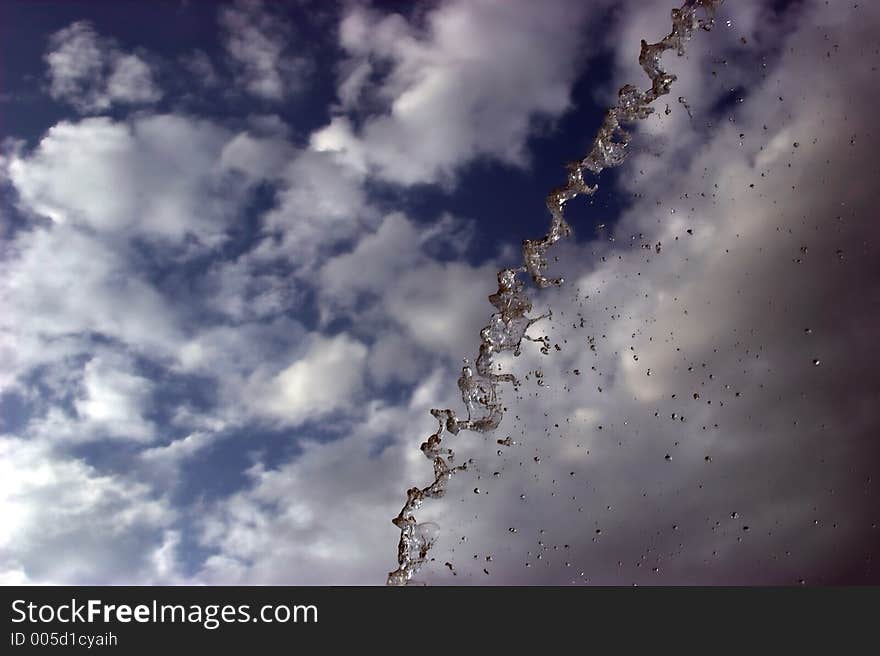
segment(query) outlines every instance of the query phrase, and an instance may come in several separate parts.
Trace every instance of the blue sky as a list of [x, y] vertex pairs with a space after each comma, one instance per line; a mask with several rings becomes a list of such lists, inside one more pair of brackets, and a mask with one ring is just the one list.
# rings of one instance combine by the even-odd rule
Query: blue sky
[[[669, 31], [668, 2], [560, 2], [306, 3], [243, 0], [235, 2], [3, 2], [0, 11], [0, 461], [6, 534], [0, 538], [0, 577], [6, 583], [380, 583], [394, 566], [397, 531], [391, 524], [408, 486], [428, 483], [430, 468], [417, 446], [433, 429], [429, 407], [453, 407], [461, 358], [474, 355], [499, 267], [519, 264], [519, 241], [546, 231], [545, 194], [562, 180], [564, 162], [583, 156], [618, 86], [646, 81], [637, 64], [640, 38], [655, 40]], [[868, 187], [848, 182], [870, 171], [867, 85], [876, 89], [877, 54], [868, 38], [878, 13], [868, 6], [835, 12], [818, 2], [725, 4], [714, 32], [697, 35], [686, 58], [669, 58], [679, 82], [637, 133], [627, 164], [602, 175], [599, 194], [567, 211], [576, 236], [557, 251], [566, 286], [535, 295], [536, 313], [552, 308], [554, 318], [533, 328], [561, 347], [543, 355], [533, 347], [504, 365], [526, 377], [498, 434], [519, 436], [510, 450], [480, 437], [455, 445], [477, 464], [427, 516], [445, 531], [424, 580], [441, 583], [834, 582], [875, 578], [876, 518], [862, 501], [877, 495], [868, 433], [875, 424], [876, 376], [843, 345], [866, 344], [880, 313], [846, 293], [854, 276], [877, 289]]]

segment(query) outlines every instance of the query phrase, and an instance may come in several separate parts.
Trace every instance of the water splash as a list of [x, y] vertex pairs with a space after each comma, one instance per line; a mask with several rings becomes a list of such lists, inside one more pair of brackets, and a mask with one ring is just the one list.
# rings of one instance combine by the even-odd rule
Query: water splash
[[[549, 232], [541, 238], [524, 240], [522, 245], [523, 267], [502, 269], [498, 274], [498, 290], [488, 298], [496, 310], [480, 333], [481, 342], [475, 365], [466, 359], [457, 383], [467, 414], [466, 418], [459, 418], [452, 409], [432, 409], [431, 413], [438, 421], [438, 428], [421, 446], [422, 453], [433, 462], [434, 480], [425, 488], [413, 487], [407, 490], [406, 501], [399, 514], [392, 521], [400, 530], [398, 549], [398, 568], [388, 574], [387, 585], [406, 585], [423, 563], [438, 536], [438, 527], [431, 522], [419, 523], [414, 514], [426, 499], [443, 497], [450, 477], [467, 468], [467, 462], [455, 466], [453, 449], [441, 449], [444, 432], [455, 435], [464, 430], [485, 433], [496, 429], [503, 419], [503, 408], [499, 396], [500, 383], [509, 383], [516, 387], [520, 383], [513, 374], [499, 372], [493, 362], [494, 355], [507, 350], [519, 355], [523, 340], [544, 341], [527, 336], [528, 327], [549, 315], [529, 317], [533, 304], [519, 275], [525, 272], [539, 289], [562, 284], [563, 278], [549, 278], [544, 274], [548, 265], [547, 252], [561, 239], [571, 234], [571, 228], [564, 218], [565, 205], [577, 196], [595, 194], [599, 185], [585, 182], [585, 173], [596, 177], [606, 168], [620, 165], [625, 159], [631, 136], [622, 125], [644, 119], [655, 111], [650, 105], [659, 97], [668, 94], [676, 76], [663, 69], [661, 58], [666, 51], [675, 50], [680, 57], [696, 29], [711, 30], [715, 12], [723, 0], [685, 0], [681, 7], [672, 10], [672, 31], [654, 45], [642, 40], [639, 63], [651, 81], [651, 87], [643, 91], [632, 85], [626, 85], [619, 90], [617, 105], [607, 111], [589, 152], [583, 159], [568, 163], [566, 184], [552, 191], [547, 197], [546, 204], [551, 216]], [[683, 98], [680, 102], [691, 112]]]

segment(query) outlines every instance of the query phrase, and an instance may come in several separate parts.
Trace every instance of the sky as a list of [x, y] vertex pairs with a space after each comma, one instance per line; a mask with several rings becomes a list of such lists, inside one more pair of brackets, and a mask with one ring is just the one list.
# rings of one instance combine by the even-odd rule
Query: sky
[[[520, 240], [547, 232], [546, 194], [564, 180], [565, 162], [584, 156], [619, 86], [648, 84], [638, 62], [640, 40], [657, 41], [670, 30], [670, 0], [357, 2], [0, 0], [0, 582], [7, 584], [381, 584], [396, 565], [398, 531], [392, 524], [410, 487], [431, 482], [431, 466], [418, 447], [437, 427], [430, 408], [460, 408], [456, 383], [463, 358], [475, 356], [499, 268], [520, 265]], [[678, 79], [650, 117], [634, 127], [626, 163], [601, 175], [597, 194], [566, 209], [575, 234], [553, 252], [552, 270], [566, 279], [560, 288], [531, 291], [535, 315], [553, 312], [529, 330], [551, 347], [524, 341], [522, 355], [498, 360], [523, 383], [504, 390], [505, 420], [493, 434], [461, 433], [450, 444], [470, 468], [452, 478], [445, 499], [426, 502], [418, 517], [438, 524], [438, 540], [416, 581], [436, 585], [831, 584], [880, 582], [880, 349], [880, 230], [877, 219], [880, 6], [870, 2], [745, 0], [723, 4], [712, 32], [696, 34], [685, 56], [663, 58]]]

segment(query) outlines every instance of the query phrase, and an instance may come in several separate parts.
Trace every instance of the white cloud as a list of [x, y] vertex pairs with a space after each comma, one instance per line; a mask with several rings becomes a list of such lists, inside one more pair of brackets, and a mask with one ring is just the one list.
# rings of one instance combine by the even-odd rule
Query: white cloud
[[310, 419], [315, 419], [337, 410], [348, 411], [361, 395], [363, 391], [363, 372], [367, 351], [366, 346], [341, 333], [333, 338], [314, 334], [309, 341], [307, 352], [284, 368], [268, 377], [264, 375], [265, 366], [260, 368], [249, 381], [248, 401], [257, 413], [288, 425], [296, 425]]
[[157, 571], [146, 559], [144, 545], [161, 545], [162, 529], [174, 520], [175, 513], [165, 500], [153, 495], [147, 487], [114, 475], [103, 475], [82, 461], [57, 455], [39, 443], [2, 436], [0, 443], [0, 505], [3, 509], [4, 530], [0, 535], [0, 565], [4, 570], [0, 576], [32, 584], [70, 584], [85, 581], [96, 583], [148, 583], [158, 581]]
[[[341, 24], [339, 43], [351, 58], [339, 90], [343, 110], [367, 112], [362, 125], [355, 127], [348, 114], [336, 116], [327, 127], [312, 136], [313, 148], [332, 152], [356, 170], [369, 171], [389, 181], [402, 184], [448, 182], [460, 166], [481, 157], [490, 157], [518, 167], [527, 164], [526, 144], [537, 119], [555, 119], [571, 107], [570, 92], [577, 71], [576, 64], [590, 50], [583, 37], [588, 7], [579, 3], [461, 2], [446, 2], [426, 13], [423, 29], [395, 14], [384, 16], [357, 5], [350, 7]], [[387, 65], [391, 70], [377, 83], [371, 83], [370, 72], [377, 72]]]
[[57, 100], [66, 102], [82, 113], [92, 113], [105, 111], [115, 104], [150, 104], [162, 98], [162, 92], [156, 84], [152, 69], [139, 55], [121, 52], [114, 40], [99, 36], [88, 21], [78, 21], [52, 35], [45, 60], [49, 68], [50, 95]]
[[264, 100], [279, 101], [301, 86], [301, 78], [307, 67], [305, 59], [290, 54], [289, 47], [291, 29], [284, 19], [276, 14], [259, 0], [240, 0], [232, 6], [223, 7], [219, 14], [220, 24], [224, 31], [224, 46], [237, 72], [238, 82], [250, 94]]
[[[8, 242], [2, 267], [0, 298], [6, 310], [0, 317], [0, 356], [4, 363], [0, 386], [9, 390], [37, 371], [41, 379], [60, 378], [53, 392], [58, 399], [70, 392], [64, 388], [85, 378], [90, 393], [80, 401], [81, 422], [68, 409], [39, 407], [41, 434], [69, 439], [92, 439], [103, 421], [107, 433], [111, 426], [132, 439], [148, 439], [153, 433], [132, 405], [106, 399], [115, 390], [129, 393], [144, 380], [126, 378], [121, 366], [118, 379], [101, 382], [98, 369], [87, 375], [81, 368], [103, 339], [106, 352], [128, 353], [166, 365], [176, 364], [192, 334], [192, 308], [186, 288], [181, 299], [156, 283], [154, 268], [161, 268], [165, 275], [178, 275], [194, 256], [203, 256], [225, 241], [253, 182], [274, 172], [252, 168], [246, 158], [269, 152], [278, 153], [274, 161], [282, 167], [284, 147], [275, 148], [267, 138], [232, 133], [209, 122], [174, 115], [142, 116], [125, 123], [94, 117], [74, 123], [63, 122], [50, 129], [31, 152], [17, 147], [3, 162], [5, 174], [30, 222]], [[259, 278], [244, 282], [242, 303], [262, 317], [283, 311], [289, 284], [275, 274], [263, 286]], [[232, 297], [224, 302], [232, 314], [236, 301]], [[145, 258], [144, 245], [153, 249]], [[232, 172], [245, 166], [246, 174]], [[101, 422], [95, 413], [108, 415]]]
[[332, 442], [302, 441], [303, 452], [295, 459], [270, 470], [258, 464], [249, 471], [250, 483], [246, 488], [217, 503], [202, 515], [200, 524], [202, 545], [212, 550], [197, 578], [210, 584], [275, 583], [331, 585], [378, 584], [394, 562], [394, 528], [389, 521], [399, 509], [403, 484], [419, 480], [428, 464], [415, 443], [419, 435], [430, 430], [433, 422], [427, 412], [430, 402], [443, 401], [445, 375], [438, 371], [426, 376], [408, 402], [389, 407], [376, 401], [360, 407], [359, 420], [345, 436]]
[[[299, 322], [283, 317], [270, 320], [262, 319], [228, 325], [205, 326], [189, 339], [180, 344], [174, 371], [179, 373], [195, 375], [212, 380], [216, 394], [216, 406], [209, 411], [181, 408], [174, 423], [182, 427], [191, 427], [207, 433], [214, 433], [227, 428], [239, 428], [251, 421], [278, 423], [293, 421], [286, 409], [280, 407], [284, 390], [274, 379], [281, 370], [294, 364], [303, 354], [309, 343], [309, 335]], [[310, 415], [308, 408], [297, 408], [296, 420]], [[352, 366], [360, 366], [356, 359]]]
[[69, 356], [91, 351], [91, 335], [101, 335], [131, 346], [135, 351], [155, 357], [165, 357], [174, 352], [182, 336], [177, 320], [177, 310], [143, 278], [132, 272], [124, 251], [115, 252], [91, 236], [71, 227], [57, 226], [50, 229], [39, 228], [19, 234], [11, 246], [10, 256], [2, 265], [3, 281], [0, 285], [0, 296], [5, 311], [0, 318], [0, 350], [5, 361], [6, 384], [40, 365], [61, 366]]
[[[99, 347], [82, 366], [77, 363], [84, 357], [74, 357], [74, 346], [68, 345], [71, 352], [65, 359], [52, 362], [53, 373], [39, 376], [40, 383], [52, 393], [35, 394], [38, 387], [22, 385], [18, 388], [39, 402], [22, 434], [34, 442], [58, 445], [69, 445], [100, 441], [106, 444], [109, 440], [147, 443], [156, 439], [157, 431], [155, 424], [149, 417], [155, 385], [149, 378], [133, 373], [136, 369], [133, 359], [122, 353]], [[85, 353], [91, 345], [82, 342], [78, 346]]]
[[244, 257], [233, 262], [225, 261], [212, 268], [206, 276], [212, 290], [206, 304], [213, 310], [221, 313], [235, 322], [248, 323], [257, 320], [268, 320], [282, 315], [287, 311], [296, 309], [303, 300], [303, 290], [296, 280], [282, 272], [267, 271], [259, 267], [259, 263], [248, 257]]
[[364, 236], [352, 251], [334, 257], [323, 266], [320, 273], [322, 293], [326, 296], [324, 311], [330, 311], [334, 305], [353, 307], [359, 296], [366, 292], [379, 296], [401, 276], [406, 272], [414, 270], [417, 264], [425, 260], [419, 248], [419, 235], [417, 227], [402, 214], [392, 214], [384, 218], [376, 232]]
[[[492, 262], [477, 267], [461, 262], [439, 262], [425, 252], [439, 244], [453, 243], [452, 253], [468, 237], [458, 223], [445, 217], [438, 223], [422, 228], [401, 214], [392, 214], [386, 217], [375, 232], [362, 238], [354, 250], [330, 259], [320, 271], [322, 309], [325, 323], [340, 315], [351, 314], [357, 317], [361, 330], [369, 326], [372, 335], [383, 334], [389, 321], [427, 353], [439, 353], [457, 360], [468, 355], [492, 310], [486, 297], [496, 289], [494, 274], [497, 269]], [[381, 369], [385, 367], [374, 359], [373, 364]], [[393, 349], [388, 354], [394, 360]]]
[[356, 239], [377, 220], [377, 212], [364, 190], [362, 176], [345, 165], [337, 162], [327, 154], [307, 149], [299, 152], [287, 165], [283, 173], [277, 205], [263, 217], [263, 232], [266, 236], [246, 257], [250, 265], [260, 266], [273, 261], [283, 261], [308, 278], [314, 269], [339, 247]]
[[224, 147], [220, 157], [220, 165], [223, 169], [237, 171], [255, 180], [271, 180], [282, 177], [287, 163], [294, 157], [294, 149], [287, 141], [276, 136], [259, 137], [246, 132], [242, 132], [229, 141]]
[[154, 426], [143, 416], [153, 390], [153, 383], [145, 377], [130, 373], [133, 368], [133, 362], [126, 359], [115, 361], [109, 358], [98, 356], [89, 361], [85, 367], [83, 383], [85, 390], [84, 397], [76, 400], [74, 404], [78, 415], [98, 431], [113, 436], [117, 436], [139, 441], [150, 440], [154, 434]]
[[112, 72], [107, 81], [107, 92], [111, 99], [131, 104], [155, 102], [161, 98], [161, 93], [154, 85], [150, 68], [142, 59], [135, 55], [125, 55], [119, 57], [115, 63]]
[[166, 445], [148, 448], [141, 452], [141, 456], [145, 461], [165, 465], [177, 465], [199, 453], [211, 443], [212, 434], [199, 431], [190, 434], [183, 438], [174, 441]]
[[[197, 430], [167, 444], [149, 447], [142, 450], [136, 462], [139, 479], [148, 482], [153, 489], [172, 490], [186, 480], [192, 463], [218, 443], [223, 436], [222, 432], [224, 427], [222, 420], [212, 420], [201, 415], [202, 423], [209, 424], [204, 430]], [[174, 551], [166, 548], [162, 556], [166, 565], [168, 556]], [[191, 425], [199, 421], [188, 421], [186, 423]], [[174, 534], [180, 537], [180, 532], [175, 530]]]
[[61, 122], [50, 129], [31, 153], [13, 158], [9, 164], [9, 176], [24, 207], [60, 223], [67, 222], [104, 232], [140, 233], [149, 237], [180, 241], [188, 236], [197, 238], [200, 243], [215, 244], [222, 240], [224, 231], [235, 216], [235, 202], [245, 190], [226, 177], [218, 166], [224, 148], [233, 136], [210, 122], [173, 115], [137, 117], [130, 123], [116, 122], [106, 118], [90, 118], [75, 123]]

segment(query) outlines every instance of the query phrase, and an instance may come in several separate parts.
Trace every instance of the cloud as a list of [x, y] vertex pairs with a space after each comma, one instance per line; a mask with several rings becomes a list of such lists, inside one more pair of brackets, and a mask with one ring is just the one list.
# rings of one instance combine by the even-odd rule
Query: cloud
[[250, 132], [236, 136], [224, 147], [221, 157], [221, 170], [234, 172], [252, 182], [264, 179], [274, 182], [274, 203], [260, 218], [253, 245], [238, 257], [218, 262], [207, 274], [211, 307], [236, 321], [277, 317], [286, 312], [299, 312], [315, 284], [316, 270], [341, 249], [353, 243], [377, 221], [378, 212], [364, 191], [362, 178], [323, 153], [296, 149], [278, 135], [254, 136]]
[[15, 157], [9, 164], [9, 176], [23, 206], [34, 213], [47, 216], [57, 223], [69, 223], [94, 229], [102, 233], [137, 233], [151, 238], [177, 242], [192, 237], [205, 244], [218, 244], [235, 213], [234, 201], [246, 191], [218, 167], [222, 152], [233, 135], [211, 122], [171, 114], [139, 117], [129, 122], [100, 118], [88, 118], [75, 123], [63, 121], [48, 130], [33, 152]]
[[[866, 17], [841, 17], [817, 4], [804, 9], [765, 69], [755, 68], [742, 102], [718, 111], [726, 91], [708, 68], [696, 71], [709, 99], [696, 121], [712, 120], [712, 131], [683, 125], [687, 156], [675, 145], [654, 153], [636, 151], [622, 171], [623, 185], [636, 195], [607, 240], [565, 245], [556, 265], [571, 283], [559, 291], [542, 291], [536, 313], [551, 306], [555, 317], [532, 329], [561, 347], [543, 355], [529, 344], [521, 357], [504, 360], [524, 380], [520, 390], [505, 389], [506, 421], [491, 439], [465, 433], [452, 441], [458, 463], [474, 458], [470, 473], [455, 477], [445, 500], [424, 505], [418, 517], [441, 524], [441, 539], [420, 578], [433, 583], [640, 583], [826, 583], [870, 580], [877, 519], [863, 503], [874, 491], [873, 408], [880, 382], [870, 356], [879, 315], [867, 298], [877, 286], [872, 188], [865, 181], [876, 140], [869, 132], [871, 103], [863, 93], [876, 73], [863, 55], [871, 40]], [[311, 443], [304, 454], [278, 467], [253, 467], [251, 486], [233, 496], [206, 519], [203, 540], [215, 550], [200, 574], [209, 581], [381, 582], [395, 534], [379, 508], [399, 509], [405, 487], [430, 480], [430, 467], [416, 446], [433, 428], [423, 410], [452, 402], [455, 374], [441, 372], [407, 398], [411, 414], [383, 415], [384, 451], [366, 436], [380, 412], [368, 407], [362, 424], [340, 442]], [[323, 268], [322, 281], [331, 307], [363, 317], [382, 312], [423, 262], [406, 219], [398, 215]], [[387, 483], [374, 473], [402, 469], [398, 501], [391, 505]], [[815, 26], [828, 34], [828, 48], [815, 48]], [[418, 303], [402, 303], [418, 332]], [[648, 139], [670, 128], [648, 125], [641, 135]], [[500, 448], [493, 439], [509, 435], [516, 444]], [[442, 313], [450, 299], [431, 305], [432, 312]], [[433, 279], [412, 286], [430, 290]], [[673, 120], [661, 111], [653, 121]]]
[[232, 6], [223, 7], [219, 13], [219, 21], [224, 34], [224, 46], [237, 73], [237, 80], [246, 92], [260, 99], [270, 101], [280, 101], [302, 86], [302, 78], [308, 67], [306, 59], [290, 54], [291, 28], [284, 18], [258, 0], [240, 0]]
[[[443, 262], [428, 254], [440, 244], [450, 244], [444, 251], [449, 252], [466, 245], [467, 229], [447, 215], [433, 225], [421, 227], [400, 213], [387, 215], [374, 233], [364, 236], [353, 250], [330, 259], [320, 271], [320, 290], [324, 323], [342, 315], [356, 316], [361, 329], [368, 327], [371, 335], [386, 335], [385, 343], [388, 348], [387, 326], [390, 322], [410, 340], [426, 353], [439, 353], [457, 360], [469, 354], [474, 339], [491, 312], [487, 298], [494, 290], [494, 272], [497, 268], [492, 262], [476, 267], [459, 261]], [[384, 367], [373, 358], [374, 366]]]
[[133, 373], [136, 369], [133, 359], [120, 352], [98, 348], [81, 367], [72, 357], [62, 362], [54, 362], [56, 380], [45, 376], [40, 382], [53, 390], [53, 394], [43, 394], [40, 400], [44, 410], [43, 414], [32, 418], [25, 429], [31, 441], [66, 445], [113, 440], [146, 443], [154, 440], [157, 432], [155, 424], [148, 416], [152, 408], [152, 398], [155, 388], [153, 381], [144, 376]]
[[216, 88], [220, 83], [220, 77], [212, 60], [207, 53], [202, 50], [194, 50], [194, 51], [182, 57], [181, 62], [184, 68], [188, 70], [198, 81], [202, 85], [207, 88]]
[[[152, 358], [173, 358], [186, 338], [183, 325], [191, 313], [154, 283], [151, 265], [177, 272], [191, 258], [204, 255], [228, 240], [227, 233], [254, 180], [229, 171], [235, 146], [241, 138], [209, 122], [173, 115], [158, 115], [117, 122], [106, 118], [88, 118], [76, 123], [62, 122], [51, 128], [30, 153], [20, 148], [6, 159], [6, 176], [16, 193], [18, 206], [32, 220], [10, 240], [2, 267], [4, 274], [0, 292], [6, 311], [0, 321], [0, 350], [7, 363], [5, 384], [38, 366], [92, 351], [94, 338], [108, 338]], [[144, 245], [154, 247], [145, 258]]]
[[196, 577], [212, 584], [260, 583], [375, 584], [394, 563], [393, 529], [389, 520], [400, 508], [400, 481], [417, 481], [428, 461], [411, 443], [414, 437], [429, 429], [433, 421], [427, 413], [428, 404], [443, 399], [442, 372], [436, 371], [424, 378], [407, 401], [391, 406], [376, 401], [360, 406], [359, 419], [345, 436], [331, 442], [303, 440], [303, 451], [297, 458], [270, 469], [258, 463], [249, 470], [249, 484], [244, 489], [217, 502], [200, 520], [200, 540], [209, 553]]
[[249, 132], [242, 132], [237, 135], [225, 145], [220, 156], [220, 165], [223, 169], [236, 171], [254, 180], [271, 180], [281, 178], [287, 163], [294, 157], [294, 150], [290, 144], [276, 135], [262, 137], [253, 135]]
[[484, 156], [515, 166], [527, 165], [526, 141], [534, 134], [535, 121], [557, 118], [571, 107], [570, 95], [579, 62], [590, 50], [584, 38], [588, 9], [576, 3], [482, 2], [445, 2], [425, 14], [423, 27], [396, 14], [383, 15], [358, 5], [351, 6], [340, 24], [339, 43], [349, 58], [339, 85], [340, 111], [325, 128], [312, 135], [313, 148], [333, 153], [353, 168], [399, 184], [448, 182], [461, 166]]
[[267, 379], [262, 374], [261, 367], [253, 376], [249, 385], [249, 403], [257, 413], [277, 420], [285, 425], [296, 425], [310, 419], [319, 418], [336, 410], [346, 410], [351, 408], [363, 391], [363, 369], [367, 351], [365, 346], [345, 335], [341, 334], [334, 337], [315, 335], [310, 338], [305, 354]]
[[[513, 408], [497, 435], [511, 435], [517, 444], [492, 455], [481, 440], [455, 438], [457, 461], [476, 458], [473, 476], [456, 480], [445, 501], [424, 517], [443, 517], [437, 563], [452, 562], [458, 575], [434, 565], [422, 576], [435, 583], [607, 584], [856, 582], [875, 579], [876, 517], [862, 502], [873, 493], [876, 471], [871, 412], [880, 384], [874, 364], [852, 354], [870, 354], [880, 315], [868, 299], [878, 286], [874, 201], [865, 177], [877, 138], [870, 133], [871, 103], [862, 91], [877, 74], [873, 61], [865, 61], [875, 12], [840, 14], [817, 3], [788, 18], [766, 68], [756, 67], [749, 79], [740, 78], [742, 62], [730, 61], [734, 77], [745, 84], [741, 102], [724, 107], [726, 79], [716, 84], [711, 66], [695, 66], [693, 84], [705, 95], [692, 127], [679, 121], [686, 156], [675, 142], [658, 153], [636, 151], [619, 176], [634, 198], [607, 240], [561, 248], [558, 267], [570, 285], [538, 297], [555, 310], [553, 320], [534, 327], [562, 348], [540, 357], [533, 347], [508, 362], [525, 382], [518, 393], [505, 392]], [[660, 133], [679, 139], [662, 110], [633, 143]], [[827, 47], [816, 48], [816, 30], [827, 36]]]
[[0, 504], [4, 509], [5, 528], [0, 539], [0, 566], [4, 570], [2, 576], [32, 584], [71, 584], [84, 581], [96, 583], [133, 582], [149, 583], [161, 580], [155, 568], [149, 561], [151, 548], [160, 548], [164, 529], [175, 518], [174, 510], [145, 486], [114, 475], [104, 475], [80, 460], [60, 457], [41, 444], [5, 436], [0, 439]]
[[[24, 219], [5, 244], [0, 272], [0, 378], [3, 407], [22, 406], [0, 439], [0, 500], [9, 529], [0, 540], [0, 579], [10, 583], [381, 583], [394, 564], [397, 531], [391, 524], [408, 486], [428, 483], [432, 469], [417, 445], [437, 427], [428, 408], [460, 407], [455, 382], [461, 356], [474, 357], [498, 263], [474, 260], [468, 245], [473, 222], [446, 214], [429, 224], [381, 205], [372, 182], [450, 184], [463, 165], [484, 157], [524, 167], [536, 123], [563, 115], [582, 55], [602, 45], [587, 42], [588, 18], [578, 3], [537, 6], [450, 1], [405, 19], [349, 5], [339, 33], [345, 51], [335, 119], [302, 148], [277, 116], [252, 116], [218, 123], [178, 114], [61, 121], [30, 150], [19, 144], [0, 161]], [[495, 434], [451, 437], [457, 463], [474, 458], [469, 471], [454, 478], [445, 501], [426, 503], [418, 517], [441, 525], [441, 539], [420, 578], [436, 583], [773, 583], [861, 581], [871, 577], [875, 491], [876, 303], [872, 109], [874, 8], [829, 9], [809, 3], [781, 18], [746, 3], [729, 8], [713, 34], [695, 36], [691, 58], [675, 60], [694, 120], [673, 101], [639, 128], [616, 191], [630, 203], [599, 239], [566, 243], [555, 253], [567, 286], [537, 294], [534, 315], [553, 308], [553, 318], [531, 328], [559, 349], [525, 344], [522, 356], [498, 359], [524, 382], [504, 390], [505, 422]], [[229, 52], [244, 89], [266, 101], [284, 97], [297, 85], [284, 68], [291, 33], [267, 22], [267, 6], [241, 3], [221, 10]], [[628, 65], [644, 31], [665, 32], [669, 7], [661, 2], [620, 5], [608, 34], [620, 83], [646, 80]], [[101, 94], [112, 77], [99, 37], [80, 38], [64, 66], [102, 76]], [[216, 492], [202, 470], [216, 465], [245, 477], [245, 485]], [[69, 93], [91, 108], [103, 96], [79, 81]], [[287, 450], [262, 449], [265, 431], [283, 433]], [[117, 79], [122, 88], [142, 73], [130, 62]], [[573, 205], [571, 219], [583, 237], [590, 228]], [[258, 187], [269, 199], [250, 209]]]
[[148, 403], [152, 390], [152, 384], [149, 379], [130, 373], [134, 367], [132, 361], [111, 362], [102, 357], [97, 357], [88, 362], [85, 368], [84, 380], [85, 396], [75, 401], [75, 407], [78, 415], [103, 432], [113, 435], [120, 435], [137, 440], [149, 440], [153, 435], [153, 426], [144, 416], [144, 410]]
[[45, 58], [48, 69], [50, 95], [56, 100], [68, 103], [81, 113], [96, 113], [108, 110], [115, 104], [130, 105], [155, 103], [164, 95], [154, 80], [154, 74], [148, 63], [137, 54], [124, 53], [113, 39], [99, 36], [89, 21], [78, 21], [52, 35]]
[[287, 163], [281, 174], [276, 204], [262, 219], [261, 241], [243, 258], [250, 266], [262, 267], [271, 262], [284, 262], [307, 279], [319, 265], [335, 252], [350, 244], [377, 222], [379, 212], [365, 191], [363, 176], [335, 160], [328, 154], [306, 149], [297, 152]]
[[10, 256], [3, 264], [3, 282], [0, 286], [0, 295], [5, 311], [0, 319], [0, 351], [4, 359], [5, 385], [41, 365], [72, 366], [68, 357], [93, 349], [92, 336], [99, 335], [129, 345], [140, 353], [160, 357], [173, 353], [182, 337], [175, 308], [150, 283], [134, 273], [124, 252], [115, 252], [94, 238], [72, 227], [58, 226], [49, 229], [37, 229], [19, 234], [11, 246]]
[[160, 100], [162, 93], [154, 86], [151, 71], [147, 63], [135, 55], [125, 55], [118, 58], [107, 81], [107, 92], [110, 98], [116, 101], [132, 104], [147, 104]]

